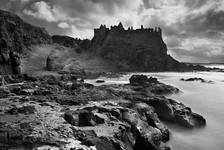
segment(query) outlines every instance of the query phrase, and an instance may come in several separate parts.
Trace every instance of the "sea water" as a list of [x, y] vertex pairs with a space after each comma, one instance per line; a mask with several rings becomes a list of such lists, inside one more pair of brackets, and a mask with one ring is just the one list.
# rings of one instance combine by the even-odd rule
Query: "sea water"
[[[134, 74], [144, 74], [148, 76], [152, 76], [158, 78], [158, 80], [162, 82], [179, 88], [182, 92], [178, 94], [169, 95], [168, 97], [176, 100], [183, 103], [191, 108], [195, 112], [201, 114], [205, 118], [207, 123], [206, 127], [197, 129], [186, 129], [179, 126], [173, 124], [169, 124], [165, 123], [171, 131], [171, 139], [169, 143], [173, 150], [224, 150], [224, 73], [220, 72], [189, 72], [185, 73], [169, 72], [164, 72], [160, 73], [132, 73], [122, 76], [118, 78], [108, 78], [102, 77], [99, 79], [105, 80], [105, 83], [97, 84], [95, 82], [95, 80], [88, 80], [87, 82], [91, 83], [96, 85], [107, 84], [124, 84], [129, 82], [128, 79]], [[179, 80], [182, 78], [190, 78], [192, 77], [199, 77], [204, 79], [208, 81], [214, 81], [211, 83], [202, 83], [198, 81], [188, 82]]]

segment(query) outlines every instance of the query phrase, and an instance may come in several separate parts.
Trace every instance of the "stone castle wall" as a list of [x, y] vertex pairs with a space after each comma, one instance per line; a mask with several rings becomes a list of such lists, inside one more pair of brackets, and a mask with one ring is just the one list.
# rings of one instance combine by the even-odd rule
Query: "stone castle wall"
[[109, 28], [106, 27], [106, 25], [101, 25], [100, 28], [94, 29], [94, 36], [98, 36], [105, 37], [108, 33], [115, 32], [119, 32], [123, 34], [147, 34], [149, 37], [150, 35], [155, 37], [157, 36], [162, 37], [162, 29], [160, 27], [150, 28], [144, 28], [142, 25], [140, 29], [133, 29], [133, 27], [129, 27], [126, 31], [126, 28], [125, 30], [122, 24], [121, 23], [117, 26], [112, 26]]

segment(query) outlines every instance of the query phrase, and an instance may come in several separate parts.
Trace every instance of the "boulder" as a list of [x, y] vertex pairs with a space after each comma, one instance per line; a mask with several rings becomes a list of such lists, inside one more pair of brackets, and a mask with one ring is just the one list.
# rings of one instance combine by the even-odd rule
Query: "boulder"
[[163, 136], [163, 135], [160, 130], [151, 126], [146, 122], [139, 118], [142, 118], [135, 112], [129, 111], [123, 113], [123, 119], [131, 124], [134, 131], [135, 132], [134, 135], [136, 135], [136, 142], [134, 146], [134, 149], [165, 149], [166, 147], [166, 145], [162, 142]]
[[179, 80], [189, 82], [194, 81], [198, 81], [202, 83], [214, 83], [212, 81], [208, 81], [204, 79], [195, 77], [193, 78], [188, 78], [186, 79], [182, 78]]
[[102, 80], [97, 80], [96, 83], [104, 83], [106, 81]]
[[10, 91], [7, 87], [0, 87], [0, 98], [5, 98], [9, 96], [11, 92]]
[[103, 124], [104, 123], [104, 119], [101, 115], [97, 113], [93, 113], [92, 111], [89, 111], [85, 109], [82, 109], [82, 110], [74, 112], [75, 111], [69, 111], [65, 112], [64, 117], [65, 120], [70, 124], [74, 126], [86, 127], [87, 126], [95, 126], [99, 124]]
[[149, 79], [146, 75], [132, 75], [130, 79], [129, 80], [130, 84], [133, 85], [145, 85], [153, 83], [158, 83], [157, 78], [150, 77]]
[[51, 52], [48, 56], [46, 62], [46, 69], [49, 71], [56, 71], [60, 73], [61, 74], [69, 74], [84, 75], [85, 73], [84, 69], [80, 62], [81, 61], [79, 61], [75, 59], [68, 55], [70, 54], [65, 51], [67, 50], [61, 50], [55, 49], [51, 51]]
[[155, 98], [147, 98], [140, 100], [155, 108], [155, 111], [158, 115], [160, 119], [176, 123], [182, 126], [189, 128], [199, 127], [203, 127], [206, 125], [206, 121], [202, 116], [191, 111], [191, 109], [183, 104], [178, 102], [171, 99], [167, 99], [164, 97], [160, 97]]
[[[1, 54], [2, 62], [3, 63], [9, 63], [10, 59], [10, 57], [8, 53], [3, 53]], [[13, 63], [13, 60], [12, 61]]]
[[95, 126], [95, 125], [104, 123], [104, 118], [102, 118], [99, 114], [95, 114], [90, 111], [86, 110], [81, 110], [83, 111], [79, 112], [79, 126]]
[[53, 50], [47, 58], [46, 63], [46, 69], [49, 71], [57, 71], [62, 70], [64, 66], [63, 65], [60, 61], [59, 63], [60, 56], [54, 55], [57, 53], [54, 51]]
[[169, 94], [181, 92], [176, 88], [172, 86], [164, 84], [158, 81], [157, 78], [152, 77], [148, 77], [145, 75], [132, 75], [130, 79], [129, 78], [129, 82], [133, 89], [140, 92], [144, 92], [145, 94], [150, 92], [151, 93], [159, 95], [165, 95]]
[[74, 112], [69, 111], [65, 112], [64, 117], [65, 121], [66, 121], [70, 124], [76, 126], [78, 126], [78, 116], [73, 115], [73, 113]]
[[16, 107], [12, 108], [11, 109], [7, 111], [7, 113], [12, 115], [15, 114], [25, 114], [29, 115], [35, 113], [36, 111], [35, 106], [31, 105], [27, 105], [29, 106]]

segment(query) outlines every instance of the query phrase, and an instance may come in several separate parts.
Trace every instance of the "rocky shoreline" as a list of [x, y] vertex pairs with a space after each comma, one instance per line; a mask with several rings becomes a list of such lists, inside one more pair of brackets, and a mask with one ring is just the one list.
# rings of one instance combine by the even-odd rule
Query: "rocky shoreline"
[[206, 125], [205, 119], [200, 115], [195, 113], [188, 107], [183, 104], [171, 99], [166, 98], [165, 95], [180, 92], [177, 88], [161, 83], [155, 78], [149, 78], [143, 75], [133, 75], [130, 79], [130, 83], [123, 85], [108, 85], [96, 86], [85, 83], [82, 79], [72, 75], [33, 77], [25, 75], [13, 76], [3, 78], [7, 84], [0, 85], [0, 149], [17, 149], [15, 150], [35, 149], [41, 150], [48, 149], [79, 150], [77, 149], [92, 150], [136, 150], [140, 149], [165, 150], [171, 149], [167, 144], [170, 138], [170, 134], [169, 130], [161, 121], [169, 121], [175, 124], [188, 128], [202, 127]]

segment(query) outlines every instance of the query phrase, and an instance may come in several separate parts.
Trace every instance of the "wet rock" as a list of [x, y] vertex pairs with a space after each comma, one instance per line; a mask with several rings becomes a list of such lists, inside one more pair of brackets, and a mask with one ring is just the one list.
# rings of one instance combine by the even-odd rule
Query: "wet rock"
[[74, 134], [79, 137], [80, 141], [82, 141], [83, 144], [89, 146], [96, 146], [94, 147], [98, 150], [120, 150], [122, 149], [121, 145], [120, 147], [115, 144], [112, 139], [104, 137], [98, 137], [94, 131], [90, 130], [85, 131], [81, 131], [73, 130]]
[[29, 81], [34, 82], [38, 81], [38, 78], [37, 77], [31, 76], [27, 74], [23, 74], [23, 76], [22, 76], [25, 81]]
[[75, 106], [83, 104], [86, 104], [87, 102], [86, 100], [82, 99], [78, 99], [77, 97], [69, 95], [61, 95], [53, 97], [54, 100], [61, 105]]
[[172, 86], [164, 84], [159, 83], [157, 84], [156, 84], [150, 87], [146, 88], [146, 92], [147, 90], [154, 94], [158, 95], [162, 95], [175, 94], [180, 92], [180, 90]]
[[[154, 149], [162, 149], [166, 147], [165, 143], [169, 138], [169, 134], [164, 132], [169, 130], [165, 127], [165, 125], [163, 129], [158, 119], [155, 126], [151, 126], [152, 120], [156, 120], [156, 116], [152, 117], [154, 112], [151, 107], [146, 104], [137, 104], [133, 108], [130, 104], [131, 109], [127, 108], [123, 108], [116, 103], [108, 102], [96, 102], [91, 105], [84, 108], [84, 114], [89, 114], [87, 119], [85, 115], [85, 120], [88, 120], [88, 126], [83, 126], [88, 128], [94, 130], [92, 131], [81, 130], [84, 128], [83, 127], [79, 128], [84, 135], [79, 134], [79, 140], [83, 141], [87, 145], [92, 146], [95, 144], [97, 148], [102, 149], [109, 145], [112, 149], [125, 149], [130, 150], [142, 148], [145, 149], [149, 148]], [[93, 126], [94, 116], [96, 117], [97, 114], [99, 118], [104, 118], [103, 123], [102, 120]], [[150, 117], [151, 119], [151, 124], [148, 122]], [[104, 143], [99, 143], [100, 140]], [[146, 147], [139, 147], [143, 145]], [[83, 113], [83, 109], [81, 112]], [[89, 113], [92, 112], [92, 114]]]
[[10, 90], [6, 87], [0, 87], [0, 98], [5, 98], [9, 96], [10, 92]]
[[64, 119], [70, 124], [74, 126], [86, 127], [87, 126], [94, 126], [99, 124], [103, 124], [105, 120], [104, 119], [101, 115], [100, 113], [95, 113], [91, 111], [85, 110], [87, 109], [83, 109], [75, 112], [69, 111], [67, 111], [64, 115]]
[[136, 136], [136, 142], [134, 146], [134, 149], [165, 149], [166, 145], [162, 142], [162, 134], [160, 130], [151, 126], [142, 120], [141, 120], [139, 115], [135, 112], [130, 112], [130, 111], [128, 112], [124, 112], [122, 119], [123, 117], [123, 119], [131, 124]]
[[79, 123], [78, 122], [79, 120], [77, 119], [79, 119], [77, 114], [76, 116], [71, 112], [69, 111], [64, 114], [64, 119], [70, 124], [76, 126], [78, 126]]
[[2, 62], [8, 63], [10, 61], [10, 57], [8, 53], [3, 53], [1, 54], [2, 58]]
[[[41, 77], [36, 80], [27, 80], [21, 84], [15, 84], [8, 86], [9, 91], [18, 95], [9, 97], [0, 99], [0, 111], [1, 115], [0, 124], [0, 148], [3, 146], [9, 149], [9, 147], [33, 149], [38, 148], [47, 149], [51, 148], [66, 149], [91, 149], [131, 150], [145, 149], [162, 150], [169, 149], [166, 144], [170, 137], [169, 129], [159, 120], [168, 120], [174, 123], [191, 128], [204, 126], [206, 122], [204, 118], [196, 113], [192, 112], [190, 108], [176, 101], [169, 99], [161, 95], [162, 92], [152, 92], [157, 88], [165, 92], [168, 87], [160, 82], [149, 82], [137, 85], [126, 84], [124, 85], [112, 85], [94, 86], [77, 81], [76, 77], [71, 77]], [[22, 91], [27, 93], [21, 95]], [[31, 90], [34, 92], [27, 92]]]
[[19, 95], [33, 95], [35, 91], [34, 89], [22, 89], [21, 91], [20, 89]]
[[89, 89], [93, 89], [94, 87], [94, 85], [87, 83], [85, 83], [83, 84], [85, 88]]
[[172, 122], [175, 122], [185, 127], [189, 128], [198, 127], [202, 127], [206, 125], [206, 122], [204, 118], [200, 115], [192, 112], [190, 108], [181, 103], [179, 103], [175, 101], [170, 99], [167, 99], [164, 97], [157, 98], [159, 97], [151, 99], [149, 98], [144, 99], [140, 100], [143, 101], [149, 105], [154, 107], [155, 109], [155, 111], [158, 115], [160, 119]]
[[7, 84], [19, 83], [24, 81], [22, 77], [23, 76], [17, 75], [8, 75], [6, 76], [5, 74], [4, 79]]
[[100, 117], [100, 115], [97, 115], [90, 111], [86, 110], [81, 110], [79, 113], [79, 126], [95, 126], [95, 125], [104, 123], [104, 118]]
[[168, 128], [162, 123], [158, 117], [158, 116], [155, 112], [154, 108], [150, 106], [145, 103], [137, 103], [134, 108], [136, 109], [143, 119], [147, 121], [148, 125], [159, 129], [161, 131], [162, 135], [162, 141], [165, 142], [169, 140], [170, 138], [170, 134]]
[[193, 123], [192, 124], [196, 127], [204, 127], [206, 124], [206, 119], [202, 116], [198, 114], [194, 113], [192, 113], [191, 117], [192, 115], [192, 121]]
[[96, 83], [104, 83], [106, 81], [102, 80], [97, 80]]
[[129, 80], [131, 86], [133, 86], [132, 88], [136, 91], [144, 93], [148, 93], [148, 92], [159, 95], [165, 95], [167, 94], [178, 93], [179, 91], [180, 90], [172, 86], [161, 83], [156, 79], [158, 78], [154, 78], [152, 77], [148, 78], [147, 76], [143, 75], [133, 75]]
[[143, 75], [132, 75], [130, 79], [129, 80], [130, 84], [135, 86], [136, 85], [146, 85], [152, 83], [158, 83], [157, 79], [152, 77], [148, 78], [147, 76]]
[[28, 114], [26, 115], [32, 114], [36, 112], [35, 106], [30, 105], [30, 106], [16, 107], [13, 108], [7, 111], [7, 113], [12, 115], [17, 114]]
[[179, 80], [188, 82], [195, 81], [200, 81], [202, 83], [214, 83], [212, 81], [208, 81], [204, 79], [195, 77], [196, 78], [188, 78], [186, 79], [182, 78]]
[[206, 124], [206, 120], [200, 115], [192, 112], [190, 108], [184, 108], [180, 110], [176, 110], [174, 113], [177, 123], [178, 122], [182, 125], [189, 128], [198, 127], [204, 127]]

